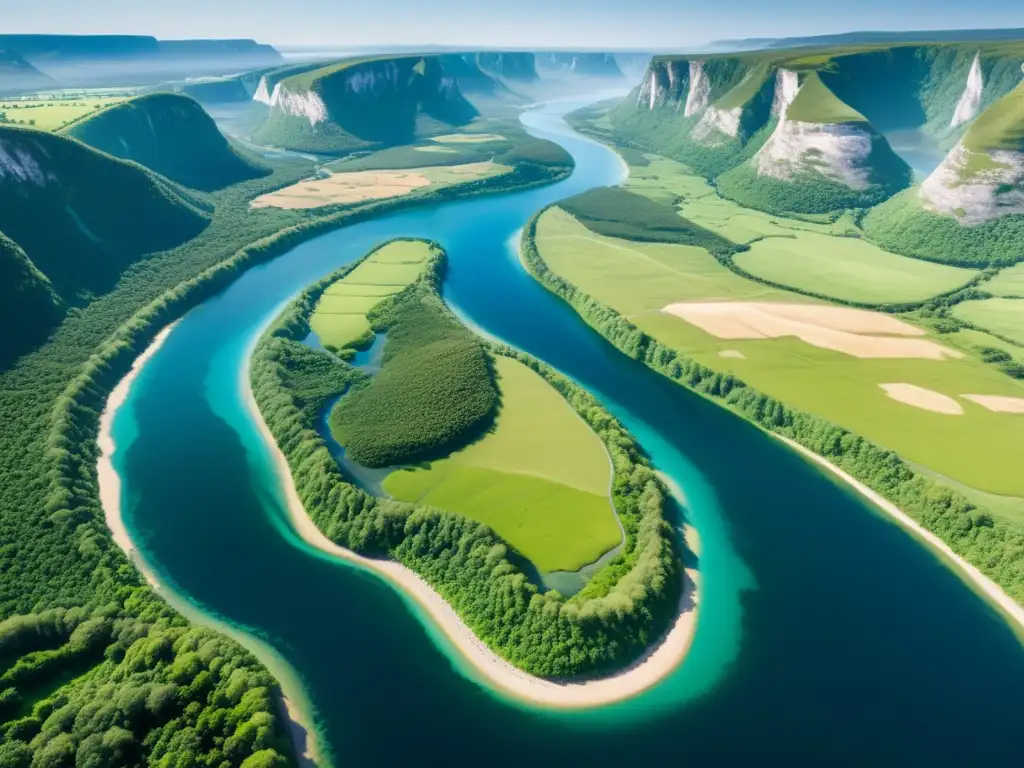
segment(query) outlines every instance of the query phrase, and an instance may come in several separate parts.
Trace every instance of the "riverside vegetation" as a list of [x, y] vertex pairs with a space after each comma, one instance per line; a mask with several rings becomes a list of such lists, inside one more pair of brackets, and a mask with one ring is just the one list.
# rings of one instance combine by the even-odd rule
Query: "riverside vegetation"
[[[107, 396], [162, 328], [231, 282], [244, 269], [277, 256], [316, 234], [421, 202], [546, 183], [570, 172], [571, 161], [558, 169], [524, 163], [512, 173], [487, 183], [361, 206], [337, 206], [316, 212], [249, 209], [249, 200], [307, 177], [313, 166], [303, 159], [275, 160], [271, 174], [207, 193], [186, 189], [137, 165], [105, 155], [69, 138], [25, 129], [3, 128], [4, 135], [46, 159], [52, 183], [38, 189], [42, 199], [66, 212], [69, 199], [80, 211], [81, 228], [62, 214], [39, 226], [40, 208], [18, 196], [0, 179], [1, 206], [0, 271], [14, 276], [0, 305], [9, 320], [0, 375], [0, 575], [0, 766], [40, 766], [144, 764], [277, 768], [295, 762], [276, 700], [276, 683], [252, 655], [214, 632], [192, 626], [153, 593], [112, 539], [99, 501], [96, 469], [98, 424]], [[85, 244], [104, 280], [100, 283], [75, 282], [68, 275], [91, 276], [66, 258]], [[140, 206], [170, 206], [152, 227], [136, 214]], [[113, 178], [126, 181], [106, 188], [125, 198], [121, 206], [96, 191]], [[69, 247], [45, 247], [54, 237], [65, 237]], [[87, 235], [101, 233], [98, 245]]]
[[[665, 516], [666, 493], [629, 434], [584, 390], [527, 355], [499, 345], [486, 346], [466, 331], [446, 309], [438, 293], [445, 260], [437, 249], [426, 272], [403, 292], [387, 299], [370, 313], [374, 330], [387, 332], [389, 352], [383, 369], [395, 368], [381, 395], [370, 395], [374, 388], [337, 357], [328, 365], [325, 353], [297, 352], [309, 329], [309, 319], [324, 291], [359, 265], [351, 265], [310, 286], [283, 313], [261, 339], [253, 355], [251, 370], [255, 399], [288, 463], [300, 498], [313, 521], [333, 541], [362, 555], [393, 558], [418, 573], [456, 610], [472, 631], [496, 653], [528, 672], [545, 677], [564, 678], [610, 671], [627, 664], [661, 635], [677, 608], [682, 582], [676, 535]], [[403, 441], [370, 456], [380, 462], [449, 452], [475, 436], [494, 406], [495, 388], [486, 351], [519, 359], [557, 390], [605, 443], [614, 463], [613, 500], [627, 537], [622, 552], [572, 598], [540, 590], [513, 564], [507, 545], [487, 526], [445, 510], [371, 496], [346, 479], [318, 431], [316, 416], [330, 397], [353, 385], [357, 390], [340, 401], [346, 424], [378, 412], [364, 401], [401, 390], [407, 399], [403, 412], [412, 423]], [[468, 405], [456, 403], [425, 381], [450, 366], [437, 362], [447, 358], [445, 347], [462, 360], [458, 367], [469, 379], [459, 384]], [[370, 443], [381, 437], [373, 425], [363, 425], [355, 440]], [[436, 350], [430, 360], [421, 359], [408, 345], [424, 343]]]
[[537, 227], [544, 211], [535, 214], [523, 232], [522, 253], [529, 270], [543, 285], [570, 304], [582, 318], [626, 354], [687, 387], [722, 403], [759, 426], [793, 440], [833, 463], [894, 503], [1005, 589], [1016, 601], [1024, 601], [1024, 573], [1019, 555], [1024, 547], [1024, 527], [990, 514], [953, 489], [944, 486], [915, 470], [896, 454], [822, 418], [782, 402], [756, 390], [731, 373], [714, 370], [656, 340], [624, 316], [551, 271], [537, 245]]

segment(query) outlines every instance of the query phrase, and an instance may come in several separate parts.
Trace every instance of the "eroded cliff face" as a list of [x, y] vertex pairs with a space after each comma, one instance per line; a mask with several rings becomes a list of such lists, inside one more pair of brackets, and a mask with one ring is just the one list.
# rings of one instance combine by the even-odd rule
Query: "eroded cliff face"
[[874, 135], [865, 124], [850, 123], [838, 124], [819, 124], [782, 119], [768, 140], [755, 156], [753, 162], [758, 175], [789, 181], [808, 175], [819, 175], [857, 190], [867, 189], [870, 185], [871, 169], [868, 162], [873, 149]]
[[586, 52], [543, 52], [536, 54], [535, 62], [538, 70], [550, 73], [561, 73], [595, 77], [611, 77], [620, 78], [624, 75], [619, 67], [614, 54], [608, 53]]
[[527, 52], [482, 52], [477, 54], [477, 65], [485, 72], [503, 79], [520, 82], [534, 82], [539, 78], [536, 69], [535, 53]]
[[690, 79], [689, 62], [677, 61], [653, 60], [650, 65], [637, 92], [636, 103], [637, 107], [651, 110], [663, 106], [677, 108], [685, 101], [689, 91]]
[[953, 216], [964, 226], [974, 226], [1010, 215], [1024, 214], [1024, 151], [998, 150], [980, 154], [967, 149], [962, 142], [956, 145], [939, 166], [923, 183], [920, 190], [920, 197], [924, 208], [937, 213]]
[[955, 128], [971, 120], [979, 114], [983, 91], [983, 75], [980, 60], [980, 54], [976, 54], [971, 66], [963, 92], [956, 106], [950, 123], [951, 127]]

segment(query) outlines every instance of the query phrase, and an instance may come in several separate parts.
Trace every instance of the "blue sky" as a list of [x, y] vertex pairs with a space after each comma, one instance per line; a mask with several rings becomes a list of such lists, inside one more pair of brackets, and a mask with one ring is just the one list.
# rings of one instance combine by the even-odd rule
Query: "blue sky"
[[472, 46], [575, 47], [638, 47], [652, 50], [678, 48], [723, 38], [792, 36], [857, 30], [1024, 27], [1024, 0], [450, 0], [173, 0], [33, 0], [7, 3], [2, 15], [2, 32], [99, 33], [153, 34], [165, 38], [198, 37], [252, 37], [270, 43], [356, 45], [429, 43]]

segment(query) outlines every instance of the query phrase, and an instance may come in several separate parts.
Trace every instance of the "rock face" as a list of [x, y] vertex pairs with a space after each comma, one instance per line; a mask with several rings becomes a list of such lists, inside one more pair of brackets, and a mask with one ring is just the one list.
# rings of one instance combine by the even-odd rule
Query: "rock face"
[[462, 93], [457, 78], [459, 74], [492, 89], [500, 87], [495, 80], [462, 57], [442, 56], [401, 56], [392, 58], [341, 62], [279, 79], [271, 90], [271, 76], [258, 87], [254, 99], [270, 104], [271, 111], [266, 123], [254, 136], [258, 142], [297, 150], [334, 154], [413, 141], [423, 128], [422, 118], [449, 126], [466, 124], [478, 114]]
[[539, 78], [536, 69], [535, 53], [526, 52], [482, 52], [477, 55], [477, 65], [485, 72], [509, 81], [526, 82], [534, 82]]
[[803, 174], [814, 173], [858, 190], [869, 187], [870, 168], [867, 162], [872, 152], [873, 136], [863, 125], [849, 123], [843, 124], [816, 124], [783, 119], [754, 159], [758, 175], [789, 181]]
[[967, 149], [961, 141], [921, 186], [920, 197], [924, 208], [937, 213], [954, 216], [963, 226], [974, 226], [1015, 214], [1024, 214], [1024, 151], [996, 150], [986, 153], [980, 153]]
[[536, 54], [536, 66], [539, 71], [545, 71], [551, 73], [569, 73], [582, 76], [599, 77], [611, 77], [622, 78], [623, 74], [614, 55], [610, 53], [576, 52], [545, 52]]
[[690, 61], [689, 66], [689, 88], [684, 108], [684, 117], [690, 117], [704, 110], [708, 105], [711, 88], [711, 83], [705, 71], [703, 61]]
[[978, 115], [983, 91], [983, 75], [980, 62], [980, 54], [976, 54], [972, 63], [964, 90], [958, 102], [951, 120], [950, 126], [954, 128], [964, 124]]

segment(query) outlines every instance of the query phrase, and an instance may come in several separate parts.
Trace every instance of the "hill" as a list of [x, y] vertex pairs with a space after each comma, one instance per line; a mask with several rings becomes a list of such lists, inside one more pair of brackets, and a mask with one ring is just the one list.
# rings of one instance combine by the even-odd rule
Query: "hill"
[[111, 155], [136, 162], [188, 187], [208, 191], [269, 174], [268, 168], [239, 154], [221, 133], [212, 119], [195, 100], [183, 95], [167, 93], [155, 93], [125, 101], [78, 122], [63, 130], [64, 134]]
[[479, 66], [477, 53], [440, 55], [439, 59], [442, 67], [447, 75], [455, 78], [459, 88], [463, 94], [490, 96], [508, 91], [507, 87], [498, 79], [485, 71]]
[[[825, 212], [843, 207], [865, 207], [879, 203], [909, 184], [909, 171], [884, 138], [890, 131], [916, 132], [942, 148], [953, 147], [978, 116], [1017, 86], [1024, 57], [1024, 41], [996, 41], [948, 44], [871, 44], [729, 53], [654, 57], [639, 87], [608, 115], [616, 140], [679, 160], [708, 178], [718, 180], [723, 192], [746, 204], [777, 212]], [[812, 194], [767, 180], [805, 174], [818, 188]], [[784, 104], [789, 118], [782, 120]]]
[[455, 76], [446, 70], [439, 56], [402, 56], [398, 57], [351, 59], [281, 79], [270, 94], [271, 113], [266, 122], [253, 136], [257, 142], [294, 150], [343, 155], [353, 151], [409, 143], [419, 137], [439, 133], [467, 123], [477, 115], [477, 111], [462, 94]]
[[[0, 231], [19, 246], [61, 297], [71, 304], [78, 293], [107, 290], [126, 265], [147, 254], [173, 247], [198, 234], [207, 224], [209, 217], [169, 182], [137, 165], [103, 154], [71, 138], [29, 129], [0, 126]], [[31, 328], [33, 323], [27, 320], [23, 327]]]
[[[26, 351], [52, 328], [63, 314], [63, 304], [54, 291], [48, 279], [39, 271], [20, 247], [0, 232], [0, 326], [7, 330], [0, 337], [0, 366], [5, 366], [13, 358]], [[15, 332], [13, 328], [28, 332]]]
[[53, 80], [34, 67], [21, 55], [15, 51], [0, 49], [0, 94], [22, 92], [43, 88], [53, 84]]
[[886, 248], [909, 255], [975, 265], [1011, 264], [1024, 259], [1021, 244], [1024, 240], [1024, 82], [982, 113], [934, 172], [921, 185], [871, 212], [864, 220], [864, 230]]
[[918, 42], [928, 43], [951, 42], [985, 42], [1024, 39], [1024, 28], [1008, 29], [940, 30], [906, 31], [862, 31], [828, 35], [779, 38], [748, 38], [713, 41], [706, 48], [717, 50], [731, 50], [736, 51], [762, 49], [786, 49], [803, 46], [818, 47], [875, 44], [904, 44]]

